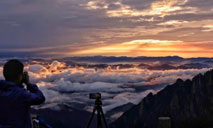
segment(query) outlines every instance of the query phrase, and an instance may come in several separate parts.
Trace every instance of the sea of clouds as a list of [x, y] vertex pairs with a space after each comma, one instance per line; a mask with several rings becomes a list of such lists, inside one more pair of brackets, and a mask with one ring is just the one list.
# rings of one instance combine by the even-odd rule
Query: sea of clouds
[[[123, 69], [89, 69], [81, 67], [74, 67], [66, 66], [66, 64], [58, 61], [53, 61], [52, 63], [47, 65], [37, 64], [27, 64], [25, 67], [25, 71], [28, 71], [30, 76], [30, 81], [37, 84], [44, 94], [46, 98], [46, 103], [39, 108], [44, 108], [61, 109], [56, 105], [61, 104], [67, 104], [78, 109], [83, 109], [91, 112], [94, 101], [89, 99], [89, 93], [94, 93], [98, 92], [102, 93], [103, 105], [103, 109], [105, 113], [117, 107], [124, 105], [128, 103], [137, 104], [147, 95], [151, 92], [156, 93], [167, 85], [175, 82], [179, 78], [186, 80], [186, 79], [190, 79], [197, 74], [205, 72], [210, 69], [197, 69], [175, 70], [168, 70], [164, 71], [133, 68]], [[3, 79], [2, 70], [2, 65], [0, 68], [0, 79]]]

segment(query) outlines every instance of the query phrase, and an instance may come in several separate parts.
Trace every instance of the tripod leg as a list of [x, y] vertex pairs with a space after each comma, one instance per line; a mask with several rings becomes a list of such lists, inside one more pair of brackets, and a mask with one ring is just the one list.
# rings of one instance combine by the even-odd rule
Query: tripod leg
[[97, 109], [97, 128], [102, 128], [102, 122], [101, 117], [101, 113], [99, 109]]
[[106, 128], [108, 128], [108, 124], [107, 123], [104, 115], [103, 110], [101, 107], [100, 110], [104, 123]]
[[87, 125], [87, 128], [89, 128], [93, 118], [96, 110], [96, 108], [94, 106], [93, 112], [91, 116]]

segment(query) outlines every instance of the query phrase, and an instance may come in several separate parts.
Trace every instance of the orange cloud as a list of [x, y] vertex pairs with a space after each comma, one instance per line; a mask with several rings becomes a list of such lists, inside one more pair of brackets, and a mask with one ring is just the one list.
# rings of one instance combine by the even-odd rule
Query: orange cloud
[[[169, 14], [172, 13], [176, 11], [182, 10], [184, 9], [181, 6], [180, 5], [186, 4], [187, 0], [163, 0], [159, 1], [152, 3], [151, 8], [144, 10], [137, 10], [130, 7], [132, 6], [125, 5], [119, 2], [114, 3], [117, 4], [121, 6], [122, 7], [116, 10], [109, 10], [106, 12], [109, 17], [114, 17], [131, 16], [155, 16], [157, 15], [163, 17], [167, 15], [171, 15]], [[184, 8], [185, 10], [186, 8], [192, 12], [196, 11], [196, 9], [194, 8], [190, 8], [186, 7]]]

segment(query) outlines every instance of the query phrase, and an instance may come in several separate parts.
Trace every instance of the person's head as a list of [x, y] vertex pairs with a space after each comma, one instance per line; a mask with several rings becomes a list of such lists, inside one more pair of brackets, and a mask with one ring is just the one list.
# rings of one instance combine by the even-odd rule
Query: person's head
[[13, 59], [11, 60], [10, 60], [4, 64], [3, 70], [3, 74], [5, 78], [5, 80], [10, 81], [17, 82], [15, 83], [21, 84], [22, 79], [23, 75], [24, 66], [19, 60]]

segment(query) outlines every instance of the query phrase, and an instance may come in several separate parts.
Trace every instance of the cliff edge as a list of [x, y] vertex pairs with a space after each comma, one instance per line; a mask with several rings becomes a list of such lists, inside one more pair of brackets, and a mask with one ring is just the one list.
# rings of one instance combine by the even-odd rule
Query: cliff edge
[[157, 128], [159, 123], [158, 118], [161, 117], [170, 117], [171, 121], [171, 128], [184, 128], [189, 127], [198, 128], [213, 127], [213, 70], [210, 70], [203, 75], [199, 74], [192, 79], [193, 80], [188, 80], [184, 81], [179, 79], [173, 84], [166, 87], [155, 95], [151, 93], [144, 98], [139, 104], [133, 107], [128, 111], [124, 113], [121, 117], [114, 122], [110, 124], [110, 128]]

